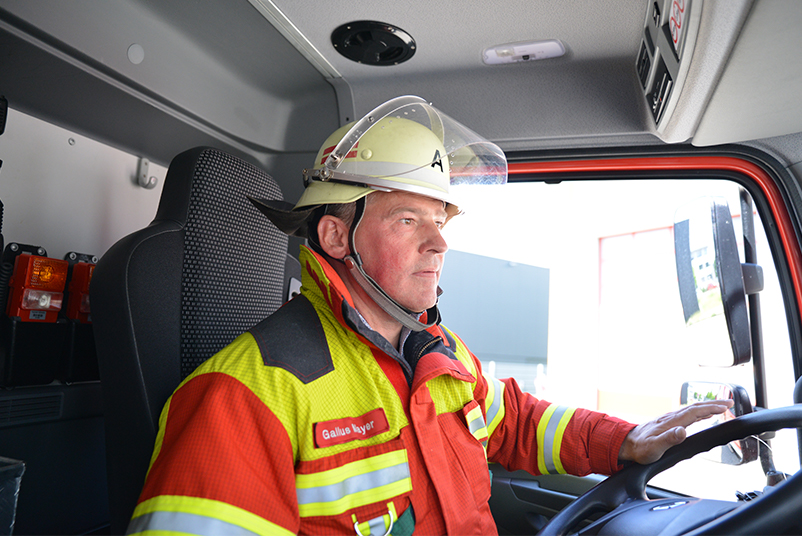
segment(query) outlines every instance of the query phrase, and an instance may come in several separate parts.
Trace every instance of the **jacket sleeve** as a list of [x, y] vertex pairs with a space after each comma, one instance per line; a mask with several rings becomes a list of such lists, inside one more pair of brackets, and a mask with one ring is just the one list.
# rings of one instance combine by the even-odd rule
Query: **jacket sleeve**
[[581, 476], [591, 473], [611, 474], [621, 469], [618, 460], [618, 454], [625, 437], [635, 425], [602, 413], [552, 404], [522, 391], [514, 379], [499, 380], [485, 376], [487, 384], [486, 415], [489, 436], [488, 443], [488, 461], [498, 463], [510, 470], [522, 469], [534, 474], [570, 474]]
[[249, 531], [260, 534], [295, 534], [300, 526], [295, 485], [292, 444], [281, 422], [257, 396], [236, 378], [215, 371], [191, 378], [174, 393], [163, 410], [154, 453], [143, 490], [128, 529], [129, 533], [160, 531], [193, 534], [225, 534]]

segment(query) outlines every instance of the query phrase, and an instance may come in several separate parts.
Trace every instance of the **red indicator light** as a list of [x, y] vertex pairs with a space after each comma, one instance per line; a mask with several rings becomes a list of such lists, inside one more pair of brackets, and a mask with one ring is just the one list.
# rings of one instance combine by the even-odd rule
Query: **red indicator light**
[[91, 319], [90, 315], [91, 311], [89, 293], [89, 288], [95, 265], [90, 263], [80, 262], [73, 265], [71, 278], [68, 286], [69, 296], [67, 306], [65, 311], [67, 318], [80, 321], [82, 323], [90, 323]]
[[10, 279], [11, 295], [8, 303], [7, 312], [8, 317], [19, 317], [22, 321], [43, 322], [57, 322], [58, 313], [62, 307], [63, 296], [69, 265], [68, 261], [24, 254], [16, 256], [14, 273]]

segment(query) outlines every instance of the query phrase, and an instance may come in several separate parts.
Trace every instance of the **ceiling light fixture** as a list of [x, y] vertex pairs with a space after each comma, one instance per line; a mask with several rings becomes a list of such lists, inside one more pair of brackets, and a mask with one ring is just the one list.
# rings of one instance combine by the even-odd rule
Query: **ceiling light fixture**
[[520, 42], [494, 46], [488, 48], [483, 51], [483, 62], [489, 65], [516, 63], [559, 57], [565, 55], [565, 46], [558, 40], [551, 40]]

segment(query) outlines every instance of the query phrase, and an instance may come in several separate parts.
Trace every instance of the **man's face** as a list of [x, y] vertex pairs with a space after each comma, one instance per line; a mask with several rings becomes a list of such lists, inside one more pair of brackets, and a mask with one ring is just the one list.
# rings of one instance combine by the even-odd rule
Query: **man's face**
[[441, 234], [441, 228], [445, 224], [447, 215], [442, 202], [410, 193], [398, 192], [375, 192], [368, 196], [365, 213], [356, 233], [356, 247], [362, 259], [365, 271], [396, 301], [412, 311], [421, 312], [433, 306], [437, 300], [437, 289], [447, 245]]

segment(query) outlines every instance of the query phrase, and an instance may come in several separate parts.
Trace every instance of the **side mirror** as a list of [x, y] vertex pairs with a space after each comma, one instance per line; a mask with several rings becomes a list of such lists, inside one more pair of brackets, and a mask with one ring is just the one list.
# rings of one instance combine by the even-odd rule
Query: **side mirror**
[[[681, 404], [686, 405], [705, 400], [725, 400], [730, 399], [734, 401], [733, 407], [718, 417], [698, 424], [707, 426], [733, 419], [752, 412], [753, 408], [746, 389], [739, 385], [713, 382], [686, 382], [682, 384], [681, 397]], [[708, 453], [708, 459], [729, 465], [740, 465], [756, 460], [758, 456], [758, 438], [751, 436], [740, 440], [733, 441]]]
[[725, 200], [718, 198], [700, 198], [680, 208], [675, 215], [674, 233], [677, 270], [680, 293], [686, 324], [696, 335], [694, 344], [699, 350], [699, 364], [703, 366], [734, 366], [748, 362], [751, 357], [751, 342], [746, 295], [762, 290], [762, 271], [758, 265], [741, 264], [730, 210]]

